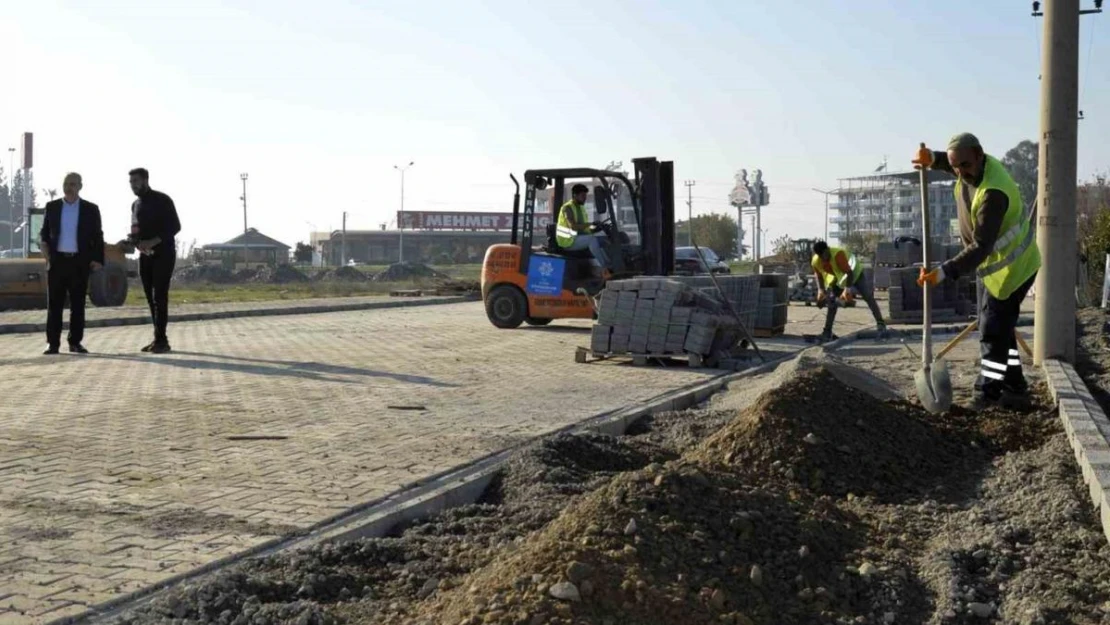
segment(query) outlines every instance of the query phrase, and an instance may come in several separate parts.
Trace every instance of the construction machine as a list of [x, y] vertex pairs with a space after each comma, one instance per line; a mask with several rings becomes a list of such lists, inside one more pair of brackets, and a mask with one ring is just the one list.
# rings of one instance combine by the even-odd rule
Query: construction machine
[[[37, 239], [43, 223], [45, 211], [40, 207], [27, 208], [28, 218], [20, 228], [24, 258], [0, 259], [0, 310], [45, 309], [47, 304], [47, 264]], [[88, 294], [92, 305], [99, 307], [112, 307], [124, 305], [128, 292], [128, 279], [136, 276], [137, 272], [129, 269], [126, 254], [129, 250], [126, 243], [105, 245], [105, 264], [100, 270], [90, 275]]]
[[[568, 251], [557, 246], [555, 234], [558, 212], [574, 183], [583, 183], [590, 188], [587, 205], [591, 220], [606, 235], [608, 252], [612, 265], [612, 279], [644, 275], [670, 275], [674, 269], [674, 185], [673, 162], [646, 157], [633, 160], [635, 171], [632, 181], [622, 172], [586, 168], [537, 169], [524, 171], [524, 203], [521, 207], [519, 181], [510, 173], [510, 178], [516, 186], [513, 203], [513, 217], [510, 243], [493, 245], [487, 249], [483, 262], [481, 290], [488, 318], [498, 328], [517, 328], [523, 323], [538, 326], [546, 325], [555, 319], [581, 318], [588, 319], [595, 317], [594, 296], [605, 287], [606, 278], [588, 250]], [[551, 217], [536, 243], [537, 194], [546, 195], [542, 210]]]

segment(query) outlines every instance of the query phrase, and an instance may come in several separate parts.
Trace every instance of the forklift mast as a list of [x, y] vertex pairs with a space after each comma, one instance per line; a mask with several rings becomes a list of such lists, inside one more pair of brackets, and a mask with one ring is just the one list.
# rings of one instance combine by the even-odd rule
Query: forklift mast
[[674, 184], [673, 161], [660, 162], [654, 157], [633, 159], [637, 189], [640, 197], [641, 221], [641, 243], [645, 258], [644, 275], [668, 275], [674, 272]]

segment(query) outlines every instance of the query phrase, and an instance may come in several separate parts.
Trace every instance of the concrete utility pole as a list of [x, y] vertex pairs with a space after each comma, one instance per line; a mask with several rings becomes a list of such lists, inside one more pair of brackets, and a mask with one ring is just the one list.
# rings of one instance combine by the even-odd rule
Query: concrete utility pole
[[340, 266], [345, 266], [347, 261], [346, 256], [346, 227], [347, 213], [345, 210], [342, 214], [342, 223], [341, 246], [341, 259]]
[[404, 217], [404, 181], [405, 171], [413, 165], [415, 161], [410, 161], [407, 166], [401, 167], [394, 165], [394, 169], [401, 173], [401, 186], [400, 209], [398, 224], [399, 228], [399, 251], [398, 262], [404, 262], [403, 257], [403, 239]]
[[[1075, 298], [1074, 287], [1077, 260], [1076, 221], [1079, 21], [1081, 13], [1093, 13], [1098, 11], [1080, 11], [1079, 0], [1048, 0], [1045, 4], [1043, 33], [1041, 97], [1041, 137], [1039, 151], [1037, 241], [1042, 257], [1042, 265], [1035, 282], [1034, 364], [1042, 365], [1046, 359], [1058, 358], [1068, 362], [1075, 361]], [[1034, 16], [1038, 15], [1039, 2], [1033, 2]], [[1101, 0], [1096, 0], [1096, 9], [1101, 10]]]
[[688, 245], [693, 246], [692, 229], [693, 229], [692, 214], [692, 188], [695, 184], [695, 181], [691, 180], [684, 181], [684, 183], [688, 190], [688, 199], [687, 203], [688, 207]]
[[14, 191], [14, 156], [16, 149], [15, 147], [8, 148], [9, 154], [8, 188], [9, 202], [9, 257], [14, 258], [14, 238], [16, 217], [15, 212], [16, 203]]
[[242, 182], [243, 190], [240, 200], [241, 199], [243, 206], [243, 220], [244, 234], [246, 234], [248, 230], [247, 213], [247, 197], [246, 184], [248, 177], [248, 173], [241, 173], [240, 176]]

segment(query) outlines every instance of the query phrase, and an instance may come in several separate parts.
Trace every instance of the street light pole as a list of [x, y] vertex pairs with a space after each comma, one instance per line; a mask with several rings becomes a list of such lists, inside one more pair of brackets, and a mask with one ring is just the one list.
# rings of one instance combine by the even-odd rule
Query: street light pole
[[241, 198], [243, 205], [243, 211], [244, 239], [243, 243], [244, 249], [244, 266], [246, 266], [249, 261], [248, 255], [249, 253], [248, 244], [245, 237], [248, 231], [247, 212], [247, 199], [246, 184], [248, 177], [248, 173], [241, 173], [240, 176], [243, 187], [243, 192]]
[[404, 218], [404, 179], [406, 170], [415, 164], [411, 161], [403, 167], [394, 165], [394, 169], [400, 172], [401, 176], [401, 185], [400, 208], [398, 223], [399, 229], [399, 251], [398, 262], [403, 264], [403, 240]]
[[[14, 156], [16, 149], [15, 147], [8, 148], [9, 154], [8, 188], [9, 202], [9, 222], [14, 224], [15, 218], [14, 171]], [[14, 230], [14, 226], [9, 225], [9, 254], [14, 258]]]
[[827, 242], [829, 238], [828, 231], [829, 216], [828, 207], [828, 199], [829, 195], [836, 192], [835, 190], [827, 191], [815, 188], [810, 189], [825, 196], [825, 211], [824, 240]]

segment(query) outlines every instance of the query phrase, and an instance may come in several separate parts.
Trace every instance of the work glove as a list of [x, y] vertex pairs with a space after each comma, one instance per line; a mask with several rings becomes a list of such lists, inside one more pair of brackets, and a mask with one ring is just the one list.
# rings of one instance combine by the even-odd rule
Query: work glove
[[945, 274], [943, 268], [938, 266], [937, 268], [927, 272], [923, 266], [920, 270], [920, 273], [917, 282], [918, 286], [923, 286], [927, 283], [931, 286], [936, 286], [945, 280]]
[[925, 143], [921, 143], [915, 157], [912, 162], [917, 170], [923, 168], [928, 169], [934, 164], [934, 155], [932, 150], [926, 147]]

